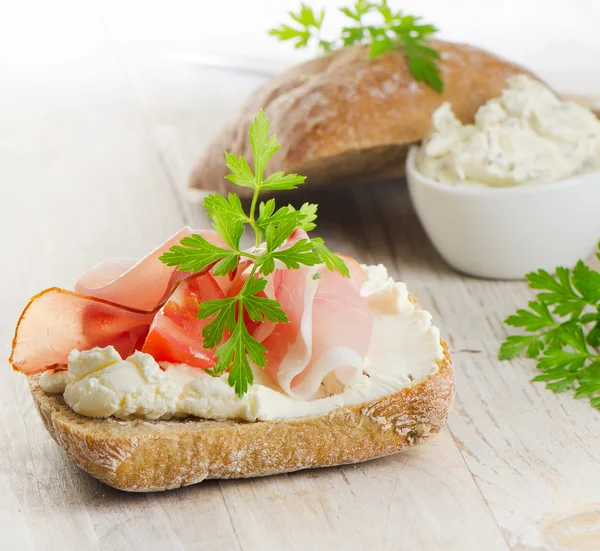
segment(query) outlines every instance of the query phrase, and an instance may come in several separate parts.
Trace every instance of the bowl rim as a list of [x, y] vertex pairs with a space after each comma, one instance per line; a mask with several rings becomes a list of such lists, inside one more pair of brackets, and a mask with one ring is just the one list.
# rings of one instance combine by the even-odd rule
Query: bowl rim
[[[421, 145], [414, 145], [410, 147], [406, 162], [406, 174], [407, 180], [418, 180], [419, 185], [426, 185], [439, 191], [450, 194], [463, 195], [497, 195], [514, 196], [548, 193], [552, 191], [558, 191], [568, 187], [589, 185], [594, 180], [593, 176], [597, 173], [600, 178], [600, 169], [580, 174], [559, 180], [547, 182], [538, 182], [513, 186], [495, 186], [473, 187], [459, 184], [455, 185], [450, 185], [438, 182], [430, 177], [423, 175], [416, 167], [415, 159]], [[599, 181], [593, 185], [600, 185]]]

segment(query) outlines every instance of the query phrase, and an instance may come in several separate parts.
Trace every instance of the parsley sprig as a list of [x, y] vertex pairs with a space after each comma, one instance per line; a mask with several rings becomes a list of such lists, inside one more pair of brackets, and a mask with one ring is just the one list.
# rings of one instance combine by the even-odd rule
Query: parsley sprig
[[[290, 205], [276, 209], [275, 199], [259, 202], [260, 192], [267, 190], [292, 190], [305, 181], [305, 176], [277, 172], [265, 178], [265, 170], [270, 159], [280, 149], [276, 135], [268, 136], [269, 122], [261, 109], [250, 126], [249, 137], [252, 146], [254, 171], [246, 160], [231, 153], [225, 153], [226, 163], [231, 172], [226, 178], [238, 186], [252, 188], [253, 194], [248, 214], [236, 194], [230, 193], [227, 197], [217, 194], [207, 195], [204, 204], [216, 230], [230, 248], [217, 247], [196, 233], [183, 239], [159, 258], [164, 264], [194, 273], [211, 268], [213, 275], [222, 276], [236, 270], [242, 259], [252, 261], [248, 277], [237, 295], [204, 302], [199, 306], [198, 319], [211, 319], [202, 330], [203, 348], [215, 349], [216, 364], [207, 372], [217, 377], [229, 370], [228, 381], [239, 397], [243, 396], [253, 382], [253, 372], [250, 362], [263, 369], [266, 361], [266, 348], [249, 333], [244, 320], [246, 316], [256, 322], [286, 323], [289, 319], [278, 302], [263, 295], [268, 281], [263, 277], [271, 274], [279, 262], [289, 269], [323, 264], [331, 271], [336, 270], [346, 277], [350, 275], [346, 264], [326, 247], [320, 238], [301, 238], [290, 246], [283, 247], [291, 233], [297, 228], [309, 231], [315, 228], [317, 204], [306, 203], [297, 209]], [[249, 251], [241, 249], [241, 238], [248, 226], [255, 234], [255, 247]]]
[[537, 367], [542, 373], [532, 380], [545, 382], [548, 389], [558, 393], [574, 388], [576, 397], [588, 397], [592, 406], [600, 410], [600, 273], [588, 267], [580, 260], [572, 270], [561, 267], [557, 268], [555, 277], [543, 269], [526, 275], [530, 288], [539, 291], [535, 301], [529, 302], [528, 309], [520, 309], [504, 321], [509, 325], [520, 328], [531, 334], [509, 336], [501, 346], [498, 357], [502, 360], [508, 360], [521, 355], [537, 359]]
[[[406, 55], [410, 72], [418, 82], [424, 81], [438, 92], [443, 92], [443, 82], [440, 76], [440, 69], [437, 63], [441, 54], [427, 44], [427, 39], [438, 31], [437, 27], [422, 22], [422, 18], [405, 14], [400, 11], [392, 11], [386, 0], [382, 0], [378, 3], [363, 0], [357, 0], [352, 7], [338, 8], [350, 21], [342, 28], [340, 38], [331, 42], [322, 38], [322, 26], [325, 15], [324, 9], [317, 14], [310, 6], [302, 4], [298, 13], [288, 12], [294, 22], [294, 26], [283, 24], [279, 28], [271, 29], [268, 33], [282, 41], [292, 41], [297, 49], [306, 47], [311, 43], [316, 43], [323, 51], [328, 52], [344, 46], [366, 43], [370, 44], [370, 57], [376, 57], [388, 51], [400, 50]], [[380, 21], [376, 24], [369, 23], [374, 14]]]

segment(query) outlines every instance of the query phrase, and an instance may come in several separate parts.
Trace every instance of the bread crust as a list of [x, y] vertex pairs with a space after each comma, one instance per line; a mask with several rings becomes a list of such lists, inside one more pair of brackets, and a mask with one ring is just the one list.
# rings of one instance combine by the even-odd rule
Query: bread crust
[[444, 102], [449, 101], [458, 118], [465, 123], [472, 122], [477, 109], [488, 100], [501, 94], [509, 75], [528, 72], [483, 50], [467, 45], [432, 40], [432, 46], [442, 54], [440, 64], [445, 91], [440, 94], [424, 83], [418, 83], [410, 73], [405, 56], [400, 52], [389, 52], [377, 58], [369, 58], [367, 45], [347, 47], [298, 65], [269, 80], [251, 94], [230, 122], [207, 147], [189, 181], [192, 188], [224, 192], [234, 189], [239, 194], [251, 194], [252, 190], [235, 186], [223, 178], [227, 174], [222, 152], [227, 151], [252, 159], [251, 146], [247, 138], [250, 123], [261, 107], [271, 122], [271, 131], [279, 136], [281, 148], [269, 163], [269, 171], [293, 172], [308, 176], [307, 184], [312, 186], [350, 180], [365, 181], [403, 175], [407, 148], [427, 136], [432, 130], [431, 118], [433, 111]]
[[290, 472], [310, 468], [355, 463], [391, 454], [422, 443], [438, 433], [446, 421], [455, 391], [454, 369], [448, 348], [443, 341], [444, 357], [438, 364], [439, 369], [423, 380], [388, 396], [365, 403], [340, 408], [322, 416], [276, 421], [243, 422], [202, 420], [195, 418], [167, 421], [96, 419], [84, 417], [72, 411], [65, 403], [61, 395], [46, 394], [39, 386], [39, 374], [29, 377], [30, 391], [47, 431], [65, 452], [81, 468], [106, 484], [125, 491], [144, 492], [168, 490], [216, 478], [243, 478]]

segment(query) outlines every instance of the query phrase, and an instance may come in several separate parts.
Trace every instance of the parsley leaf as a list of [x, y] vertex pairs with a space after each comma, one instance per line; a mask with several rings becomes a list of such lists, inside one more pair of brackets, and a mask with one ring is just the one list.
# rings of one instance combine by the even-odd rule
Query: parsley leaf
[[316, 29], [320, 29], [322, 23], [325, 15], [322, 9], [318, 17], [316, 15], [311, 7], [305, 4], [301, 4], [301, 8], [299, 13], [297, 15], [290, 11], [290, 16], [297, 22], [302, 25], [306, 27], [313, 27]]
[[203, 329], [202, 335], [204, 340], [203, 344], [205, 348], [211, 349], [218, 345], [221, 341], [225, 331], [231, 332], [236, 325], [235, 310], [237, 303], [237, 297], [232, 297], [216, 300], [206, 301], [199, 305], [198, 319], [206, 319], [216, 314], [212, 321], [207, 324]]
[[251, 170], [247, 162], [243, 158], [227, 152], [225, 152], [226, 164], [229, 169], [232, 173], [226, 176], [225, 178], [237, 185], [244, 187], [254, 188], [256, 187], [254, 175]]
[[[392, 10], [387, 1], [371, 2], [364, 0], [357, 0], [352, 6], [339, 8], [339, 12], [352, 21], [350, 25], [342, 27], [339, 39], [331, 41], [323, 39], [321, 29], [325, 14], [322, 9], [318, 18], [312, 9], [302, 3], [298, 15], [290, 11], [290, 16], [301, 28], [294, 28], [284, 24], [277, 29], [271, 29], [268, 33], [282, 41], [292, 41], [297, 49], [306, 47], [311, 43], [316, 43], [326, 52], [346, 46], [366, 43], [370, 45], [369, 57], [377, 57], [388, 51], [400, 50], [405, 54], [410, 72], [418, 82], [424, 81], [438, 92], [443, 92], [443, 82], [440, 76], [440, 69], [437, 63], [441, 56], [436, 50], [427, 44], [427, 39], [438, 31], [435, 26], [421, 22], [421, 18]], [[376, 25], [367, 23], [373, 13], [382, 20]]]
[[[241, 256], [251, 260], [250, 267], [244, 262], [244, 269], [249, 270], [245, 281], [236, 295], [203, 302], [199, 305], [198, 318], [208, 320], [202, 331], [202, 348], [214, 349], [215, 365], [206, 372], [217, 377], [229, 371], [228, 381], [240, 398], [244, 395], [254, 380], [253, 368], [263, 368], [266, 363], [266, 348], [249, 333], [246, 325], [247, 319], [259, 322], [285, 323], [289, 321], [279, 302], [266, 296], [267, 275], [274, 271], [277, 261], [290, 270], [323, 263], [331, 270], [336, 269], [348, 277], [349, 271], [343, 260], [329, 251], [321, 239], [300, 238], [288, 244], [288, 239], [295, 229], [309, 231], [315, 228], [317, 205], [305, 202], [298, 210], [290, 205], [277, 209], [274, 199], [258, 203], [260, 191], [293, 189], [304, 182], [306, 177], [278, 172], [264, 178], [268, 161], [280, 147], [275, 135], [269, 136], [269, 122], [261, 110], [250, 125], [249, 136], [252, 145], [254, 172], [245, 159], [226, 152], [226, 163], [232, 173], [226, 177], [235, 184], [253, 189], [253, 196], [248, 215], [236, 194], [223, 195], [213, 194], [206, 196], [204, 205], [215, 229], [230, 248], [220, 248], [197, 234], [184, 238], [160, 257], [161, 261], [182, 271], [197, 272], [212, 268], [212, 275], [225, 275], [239, 268]], [[257, 246], [249, 252], [240, 249], [241, 238], [247, 225], [255, 232]], [[298, 17], [311, 26], [320, 25], [321, 18], [312, 17], [308, 7]]]
[[311, 32], [307, 28], [301, 29], [296, 29], [284, 24], [283, 24], [277, 29], [270, 29], [269, 34], [276, 37], [281, 41], [290, 40], [295, 40], [294, 47], [298, 49], [307, 46], [311, 36]]
[[270, 322], [284, 323], [289, 321], [286, 313], [282, 310], [280, 305], [277, 301], [264, 297], [258, 295], [265, 290], [267, 282], [266, 279], [257, 277], [249, 277], [241, 291], [239, 296], [250, 318], [255, 321], [264, 321], [265, 317]]
[[577, 294], [573, 287], [569, 270], [562, 267], [556, 268], [556, 276], [554, 277], [544, 270], [525, 275], [531, 288], [537, 290], [544, 290], [538, 294], [538, 299], [549, 305], [556, 305], [555, 311], [557, 315], [577, 317], [579, 315], [586, 304], [585, 300]]
[[440, 58], [438, 53], [431, 49], [424, 47], [417, 43], [416, 39], [405, 39], [403, 49], [406, 55], [410, 70], [416, 81], [420, 82], [424, 81], [439, 93], [443, 92], [443, 82], [440, 76], [440, 69], [435, 60]]
[[543, 269], [526, 275], [530, 287], [537, 292], [536, 300], [529, 302], [528, 309], [520, 309], [505, 320], [505, 324], [526, 330], [530, 335], [510, 335], [502, 344], [499, 351], [499, 360], [509, 360], [524, 354], [528, 357], [537, 359], [537, 367], [540, 372], [532, 381], [545, 382], [548, 389], [557, 392], [574, 389], [575, 398], [587, 397], [593, 407], [600, 409], [600, 302], [600, 273], [591, 269], [580, 260], [572, 270], [562, 267], [557, 268], [554, 276]]
[[239, 249], [242, 235], [244, 231], [244, 224], [247, 219], [242, 207], [240, 199], [237, 195], [230, 193], [227, 198], [217, 194], [212, 194], [206, 197], [204, 201], [204, 205], [207, 210], [207, 214], [213, 219], [213, 226], [231, 248], [235, 250]]
[[214, 269], [215, 275], [224, 275], [235, 268], [239, 260], [240, 251], [227, 249], [223, 249], [212, 244], [199, 235], [193, 234], [192, 236], [183, 238], [180, 242], [180, 245], [176, 245], [159, 257], [159, 260], [169, 266], [177, 266], [180, 271], [189, 271], [196, 274], [216, 262]]
[[283, 262], [288, 269], [298, 269], [300, 265], [313, 266], [322, 262], [320, 254], [315, 251], [316, 246], [315, 245], [314, 240], [305, 239], [301, 239], [288, 248], [279, 250], [272, 253], [272, 257], [277, 260]]
[[339, 8], [339, 11], [348, 17], [360, 23], [362, 20], [362, 16], [369, 12], [373, 5], [369, 2], [364, 0], [357, 0], [352, 8]]
[[248, 385], [253, 383], [253, 373], [247, 356], [259, 367], [264, 367], [266, 360], [266, 348], [249, 334], [244, 321], [244, 310], [253, 321], [264, 321], [264, 319], [277, 323], [284, 323], [289, 321], [285, 313], [277, 301], [257, 295], [265, 289], [266, 279], [256, 277], [251, 273], [237, 296], [204, 302], [200, 306], [198, 317], [204, 319], [216, 315], [203, 329], [205, 347], [212, 348], [222, 341], [224, 331], [233, 331], [227, 340], [215, 350], [216, 363], [210, 373], [214, 375], [220, 375], [230, 368], [229, 384], [234, 387], [238, 396], [242, 397], [247, 391]]
[[296, 226], [297, 217], [293, 216], [284, 218], [276, 224], [269, 224], [265, 232], [267, 250], [271, 252], [281, 246], [290, 235]]
[[[317, 214], [318, 204], [312, 204], [307, 202], [302, 205], [298, 211], [301, 216], [298, 222], [298, 227], [308, 232], [313, 230], [317, 225], [313, 222], [317, 219]], [[293, 207], [289, 206], [293, 209]]]
[[534, 332], [544, 328], [556, 326], [556, 323], [549, 310], [547, 304], [539, 302], [532, 301], [528, 303], [530, 311], [522, 309], [517, 310], [516, 314], [508, 317], [506, 321], [507, 324], [517, 327], [523, 327], [527, 331]]
[[255, 321], [263, 321], [266, 319], [271, 322], [278, 323], [287, 323], [289, 320], [286, 313], [281, 308], [278, 302], [269, 298], [252, 295], [248, 297], [244, 300], [244, 306], [246, 309], [250, 318]]
[[[365, 37], [365, 29], [362, 27], [344, 27], [341, 32], [341, 37], [343, 46], [349, 46], [357, 43], [361, 43]], [[377, 56], [371, 55], [372, 58]]]
[[536, 335], [528, 336], [514, 335], [508, 337], [502, 345], [499, 352], [499, 360], [509, 360], [517, 357], [525, 351], [527, 357], [534, 358], [543, 350], [544, 344], [541, 338]]
[[[227, 198], [218, 194], [211, 194], [206, 197], [204, 201], [204, 206], [211, 217], [215, 218], [215, 214], [219, 219], [226, 218], [235, 221], [247, 222], [248, 218], [243, 209], [239, 196], [233, 193], [230, 193]], [[220, 231], [219, 226], [215, 230]]]
[[296, 189], [297, 186], [301, 184], [306, 180], [306, 176], [301, 176], [294, 174], [288, 174], [286, 175], [282, 172], [276, 172], [269, 176], [260, 186], [262, 190], [289, 190]]
[[384, 33], [371, 33], [373, 37], [369, 54], [371, 58], [377, 57], [381, 55], [387, 51], [394, 51], [396, 48], [396, 44], [393, 39], [388, 36]]
[[287, 25], [282, 25], [277, 29], [271, 29], [268, 33], [282, 41], [289, 40], [295, 41], [294, 48], [301, 48], [307, 46], [312, 34], [315, 30], [318, 34], [317, 40], [325, 51], [329, 51], [331, 44], [321, 39], [319, 33], [325, 15], [324, 10], [321, 10], [318, 16], [309, 5], [302, 4], [299, 13], [289, 12], [290, 16], [301, 28], [294, 28]]
[[210, 374], [220, 375], [230, 368], [228, 380], [229, 385], [233, 387], [240, 398], [248, 391], [248, 385], [252, 384], [254, 380], [253, 372], [248, 360], [248, 356], [258, 367], [264, 367], [266, 360], [265, 356], [266, 348], [249, 334], [244, 322], [238, 322], [229, 338], [215, 351], [215, 355], [218, 359]]
[[[271, 157], [278, 151], [280, 146], [276, 135], [268, 136], [269, 122], [262, 110], [260, 110], [250, 127], [249, 136], [251, 143], [254, 159], [255, 187], [262, 187], [263, 183], [262, 180], [265, 168]], [[281, 188], [285, 190], [290, 188]]]
[[317, 204], [305, 203], [297, 210], [291, 205], [281, 208], [274, 214], [275, 205], [275, 201], [272, 199], [259, 205], [259, 216], [255, 224], [266, 238], [266, 228], [270, 225], [277, 225], [283, 223], [288, 219], [296, 221], [296, 226], [308, 232], [312, 230], [317, 226], [314, 222], [317, 217]]
[[311, 240], [317, 252], [321, 258], [321, 260], [330, 271], [338, 271], [343, 277], [350, 277], [350, 273], [348, 268], [344, 261], [337, 255], [331, 252], [325, 245], [321, 238], [315, 238]]

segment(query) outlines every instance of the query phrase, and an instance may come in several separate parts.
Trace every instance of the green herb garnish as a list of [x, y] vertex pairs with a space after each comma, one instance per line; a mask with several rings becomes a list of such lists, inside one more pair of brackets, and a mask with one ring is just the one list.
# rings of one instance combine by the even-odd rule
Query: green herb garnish
[[[305, 203], [298, 211], [290, 205], [277, 209], [274, 199], [258, 202], [262, 190], [292, 190], [304, 182], [305, 177], [294, 174], [275, 173], [265, 178], [265, 169], [270, 159], [280, 148], [276, 135], [268, 136], [269, 123], [261, 109], [250, 127], [249, 136], [253, 150], [254, 172], [244, 158], [225, 152], [227, 166], [231, 172], [226, 178], [237, 185], [254, 189], [249, 212], [246, 213], [238, 196], [232, 192], [226, 197], [213, 193], [206, 198], [204, 204], [216, 230], [231, 249], [217, 247], [198, 235], [187, 236], [160, 257], [161, 261], [170, 266], [177, 266], [179, 270], [195, 273], [212, 266], [214, 275], [225, 275], [237, 268], [242, 257], [253, 262], [248, 278], [236, 296], [203, 302], [199, 308], [198, 319], [214, 318], [203, 328], [203, 346], [209, 350], [218, 346], [215, 352], [216, 362], [213, 369], [208, 371], [211, 375], [218, 376], [229, 370], [228, 382], [235, 390], [241, 398], [253, 382], [253, 374], [248, 358], [256, 365], [263, 368], [266, 361], [266, 348], [250, 335], [244, 323], [245, 313], [252, 321], [286, 323], [288, 319], [279, 302], [259, 295], [266, 288], [267, 280], [263, 277], [273, 272], [277, 260], [291, 270], [323, 263], [331, 271], [336, 270], [346, 277], [351, 274], [341, 258], [329, 251], [320, 238], [303, 238], [286, 248], [280, 248], [296, 227], [308, 231], [315, 228], [317, 204]], [[248, 226], [255, 232], [255, 248], [251, 251], [242, 250], [240, 244], [244, 230]], [[225, 333], [230, 336], [218, 347]]]
[[528, 303], [529, 309], [520, 309], [504, 321], [509, 325], [522, 328], [531, 335], [510, 335], [502, 345], [499, 352], [499, 359], [508, 360], [521, 355], [537, 359], [537, 367], [542, 373], [532, 380], [546, 382], [546, 387], [555, 392], [562, 392], [569, 389], [575, 389], [575, 397], [588, 397], [592, 406], [600, 410], [600, 273], [591, 269], [580, 260], [572, 270], [560, 267], [556, 269], [556, 276], [552, 276], [543, 269], [526, 275], [530, 288], [538, 290], [536, 300]]
[[[322, 9], [317, 15], [310, 6], [302, 4], [299, 13], [289, 12], [295, 26], [283, 25], [268, 32], [282, 41], [293, 41], [296, 48], [308, 47], [309, 43], [316, 44], [324, 51], [328, 52], [344, 46], [366, 43], [371, 45], [370, 56], [376, 57], [388, 51], [400, 50], [406, 55], [410, 72], [418, 82], [424, 81], [438, 92], [443, 92], [443, 82], [440, 76], [440, 69], [437, 63], [441, 56], [436, 50], [427, 45], [428, 38], [437, 32], [437, 28], [430, 24], [421, 23], [422, 18], [404, 14], [400, 11], [393, 11], [388, 5], [387, 0], [382, 0], [378, 3], [357, 0], [351, 8], [338, 8], [351, 21], [342, 28], [340, 38], [332, 41], [324, 40], [321, 34], [325, 13]], [[372, 13], [381, 20], [376, 24], [370, 24], [366, 21], [372, 18]]]

